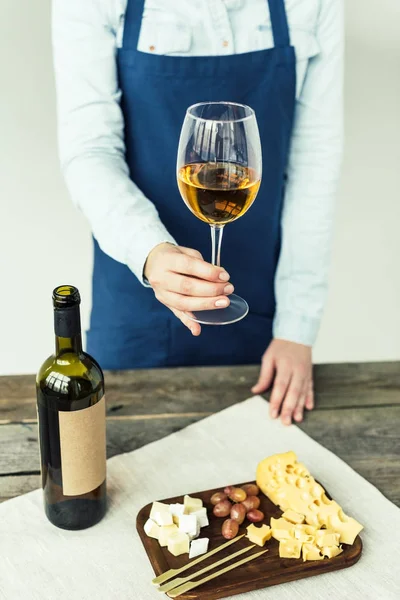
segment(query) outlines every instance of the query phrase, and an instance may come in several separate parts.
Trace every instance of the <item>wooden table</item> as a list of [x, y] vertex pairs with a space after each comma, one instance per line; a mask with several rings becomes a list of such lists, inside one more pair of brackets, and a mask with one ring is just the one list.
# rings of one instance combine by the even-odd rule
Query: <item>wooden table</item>
[[[308, 414], [301, 427], [305, 432], [339, 456], [382, 491], [388, 498], [400, 506], [400, 363], [383, 363], [320, 365], [315, 367], [316, 410]], [[256, 380], [258, 368], [254, 366], [239, 367], [170, 369], [146, 371], [106, 372], [107, 400], [108, 457], [133, 450], [176, 431], [194, 422], [251, 396], [250, 388]], [[39, 487], [39, 458], [35, 401], [34, 376], [18, 376], [0, 377], [0, 502]]]

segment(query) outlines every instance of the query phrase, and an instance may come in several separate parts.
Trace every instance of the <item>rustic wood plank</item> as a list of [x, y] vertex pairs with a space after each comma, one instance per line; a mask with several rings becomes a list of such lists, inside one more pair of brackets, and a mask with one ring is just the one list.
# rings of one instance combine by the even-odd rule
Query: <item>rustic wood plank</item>
[[[258, 366], [211, 367], [107, 372], [106, 379], [108, 414], [121, 416], [166, 413], [182, 413], [195, 411], [206, 412], [215, 412], [245, 399], [251, 395], [251, 387], [256, 380], [258, 372]], [[389, 362], [387, 363], [376, 363], [320, 365], [315, 366], [315, 384], [317, 405], [320, 410], [345, 408], [357, 406], [400, 405], [400, 362]], [[29, 375], [0, 377], [0, 422], [19, 422], [25, 419], [36, 419], [34, 376]]]
[[23, 476], [12, 476], [0, 477], [0, 503], [10, 499], [16, 497], [34, 490], [41, 486], [40, 475], [25, 475]]
[[[376, 407], [369, 407], [358, 409], [314, 411], [308, 415], [301, 427], [308, 434], [340, 457], [384, 493], [387, 497], [400, 506], [400, 438], [398, 434], [398, 424], [400, 420], [400, 405], [383, 409]], [[197, 416], [188, 418], [180, 416], [171, 418], [137, 419], [112, 419], [107, 422], [108, 457], [134, 450], [176, 431], [201, 418]], [[16, 424], [0, 426], [0, 474], [36, 471], [38, 466], [37, 428], [35, 424]], [[2, 491], [2, 477], [0, 477], [0, 497], [4, 495]]]

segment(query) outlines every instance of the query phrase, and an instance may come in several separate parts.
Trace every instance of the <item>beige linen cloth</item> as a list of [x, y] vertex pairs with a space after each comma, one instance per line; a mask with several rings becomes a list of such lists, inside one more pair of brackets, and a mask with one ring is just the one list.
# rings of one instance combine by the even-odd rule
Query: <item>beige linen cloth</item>
[[337, 457], [294, 426], [288, 428], [268, 418], [268, 403], [259, 397], [254, 397], [192, 425], [170, 436], [133, 452], [112, 458], [108, 463], [109, 510], [105, 519], [95, 527], [81, 532], [70, 532], [57, 529], [47, 522], [42, 507], [42, 494], [39, 490], [0, 505], [0, 598], [10, 600], [159, 600], [164, 597], [151, 586], [153, 572], [135, 528], [136, 514], [142, 506], [154, 500], [226, 485], [230, 483], [254, 479], [256, 466], [261, 459], [272, 454], [293, 449], [317, 479], [323, 483], [347, 512], [365, 525], [362, 535], [364, 550], [360, 560], [354, 567], [234, 597], [240, 600], [272, 599], [277, 600], [327, 600], [331, 598], [358, 600], [400, 600], [400, 511], [375, 488]]

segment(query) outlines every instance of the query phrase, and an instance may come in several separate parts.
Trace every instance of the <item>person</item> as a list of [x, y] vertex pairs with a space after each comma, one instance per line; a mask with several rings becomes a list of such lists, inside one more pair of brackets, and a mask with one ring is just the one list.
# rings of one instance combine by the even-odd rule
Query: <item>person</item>
[[[312, 355], [326, 296], [334, 204], [342, 153], [342, 78], [343, 44], [342, 0], [77, 0], [53, 0], [53, 45], [57, 93], [59, 144], [62, 168], [72, 199], [88, 219], [93, 233], [94, 252], [92, 313], [87, 339], [88, 350], [106, 369], [117, 369], [209, 365], [262, 364], [252, 392], [260, 394], [272, 386], [270, 401], [271, 417], [280, 415], [284, 424], [302, 420], [304, 409], [313, 409]], [[245, 217], [228, 226], [220, 269], [207, 261], [209, 242], [207, 226], [194, 218], [183, 204], [176, 182], [176, 159], [180, 130], [188, 106], [199, 102], [227, 100], [251, 106], [255, 111], [260, 131], [263, 155], [263, 177], [258, 197]], [[234, 288], [250, 303], [250, 314], [239, 323], [223, 327], [201, 326], [186, 315], [189, 311], [225, 307]]]

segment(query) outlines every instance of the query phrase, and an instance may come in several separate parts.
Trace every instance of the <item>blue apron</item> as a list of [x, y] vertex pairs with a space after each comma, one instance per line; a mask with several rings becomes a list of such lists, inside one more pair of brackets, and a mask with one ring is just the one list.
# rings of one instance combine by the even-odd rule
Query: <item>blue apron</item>
[[250, 310], [248, 316], [238, 323], [226, 326], [203, 326], [201, 335], [196, 337], [164, 306], [157, 301], [152, 290], [143, 286], [127, 267], [106, 255], [94, 240], [93, 302], [90, 328], [87, 339], [88, 352], [94, 355], [104, 369], [120, 369], [196, 365], [258, 364], [272, 337], [272, 323], [275, 311], [274, 278], [280, 250], [281, 218], [286, 167], [294, 114], [296, 68], [294, 48], [290, 44], [284, 0], [268, 0], [275, 46], [266, 50], [233, 55], [196, 57], [175, 57], [142, 53], [137, 48], [145, 0], [129, 0], [126, 13], [123, 44], [117, 55], [118, 72], [125, 126], [126, 157], [132, 180], [155, 205], [164, 224], [180, 245], [198, 249], [206, 260], [210, 259], [211, 246], [208, 226], [195, 218], [182, 201], [176, 183], [176, 158], [180, 132], [187, 106], [202, 101], [233, 101], [251, 106], [256, 111], [263, 152], [263, 173], [261, 187], [254, 204], [244, 217], [226, 227], [222, 247], [222, 263], [229, 273], [236, 292], [247, 300]]

